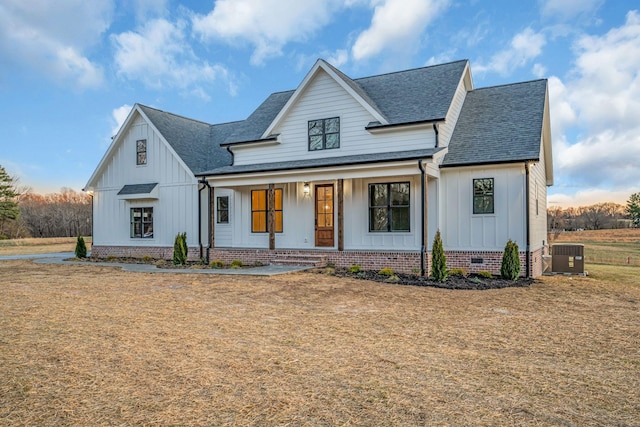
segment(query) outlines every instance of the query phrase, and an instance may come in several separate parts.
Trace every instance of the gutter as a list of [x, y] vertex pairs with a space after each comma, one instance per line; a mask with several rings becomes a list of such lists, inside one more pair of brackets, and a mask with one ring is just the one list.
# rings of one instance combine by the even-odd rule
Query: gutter
[[422, 163], [422, 160], [418, 160], [418, 167], [421, 173], [421, 222], [421, 235], [420, 268], [421, 276], [425, 276], [425, 257], [426, 253], [425, 234], [424, 226], [425, 222], [425, 187], [425, 170]]
[[530, 175], [530, 162], [526, 161], [524, 164], [525, 168], [525, 177], [526, 205], [525, 210], [526, 232], [526, 259], [525, 263], [526, 267], [526, 277], [528, 278], [530, 275], [530, 193], [530, 185], [529, 181]]
[[401, 127], [410, 127], [414, 126], [427, 125], [431, 123], [435, 124], [440, 122], [444, 122], [446, 118], [435, 118], [437, 119], [425, 120], [421, 120], [409, 122], [396, 123], [390, 124], [373, 124], [371, 123], [365, 126], [365, 130], [374, 132], [378, 130], [383, 130], [396, 128]]
[[437, 128], [437, 122], [435, 122], [433, 123], [433, 127], [435, 134], [435, 148], [438, 148], [439, 146], [439, 132]]
[[230, 145], [228, 145], [227, 144], [226, 149], [231, 156], [231, 162], [230, 166], [234, 166], [235, 156], [232, 150]]

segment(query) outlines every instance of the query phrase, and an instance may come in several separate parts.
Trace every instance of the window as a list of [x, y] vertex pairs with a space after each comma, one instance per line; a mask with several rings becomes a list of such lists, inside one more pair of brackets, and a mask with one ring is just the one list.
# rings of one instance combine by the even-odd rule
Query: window
[[224, 196], [222, 197], [217, 197], [217, 223], [229, 223], [229, 196]]
[[369, 184], [369, 231], [381, 232], [410, 231], [410, 186], [409, 182], [401, 182], [399, 183]]
[[494, 214], [494, 179], [492, 178], [473, 179], [473, 214]]
[[340, 144], [340, 137], [339, 133], [340, 129], [340, 121], [339, 117], [324, 119], [308, 121], [309, 151], [328, 149], [339, 148]]
[[130, 211], [131, 220], [130, 237], [133, 238], [153, 238], [153, 208], [149, 207], [145, 208], [131, 208]]
[[[255, 233], [265, 232], [269, 232], [268, 225], [268, 213], [269, 209], [268, 202], [268, 190], [252, 190], [251, 193], [251, 231]], [[275, 204], [274, 208], [275, 212], [275, 232], [280, 233], [283, 231], [283, 202], [282, 189], [274, 189], [274, 194]]]
[[136, 143], [136, 164], [139, 165], [146, 165], [147, 163], [147, 141], [145, 140], [137, 140]]

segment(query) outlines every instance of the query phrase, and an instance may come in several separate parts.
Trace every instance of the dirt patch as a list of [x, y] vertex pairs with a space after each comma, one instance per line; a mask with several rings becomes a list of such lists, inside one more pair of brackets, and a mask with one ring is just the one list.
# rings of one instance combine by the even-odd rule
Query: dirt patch
[[[364, 280], [368, 280], [385, 283], [404, 285], [433, 287], [436, 288], [456, 290], [478, 290], [501, 289], [511, 287], [527, 287], [534, 283], [534, 279], [528, 278], [520, 278], [515, 281], [507, 280], [497, 277], [489, 278], [474, 274], [470, 274], [465, 276], [459, 275], [449, 275], [444, 282], [435, 281], [427, 277], [397, 273], [392, 276], [380, 274], [374, 271], [367, 271], [351, 272], [345, 268], [338, 268], [330, 273], [340, 277], [346, 277]], [[327, 274], [327, 269], [314, 269], [315, 273]]]
[[[619, 267], [609, 270], [595, 268], [590, 277], [546, 277], [529, 286], [477, 292], [382, 284], [371, 281], [308, 273], [297, 273], [265, 278], [193, 274], [128, 273], [109, 266], [38, 264], [27, 261], [1, 261], [0, 274], [0, 425], [94, 425], [232, 425], [253, 426], [276, 425], [493, 425], [635, 426], [640, 418], [640, 342], [638, 269]], [[610, 278], [624, 270], [617, 282]]]

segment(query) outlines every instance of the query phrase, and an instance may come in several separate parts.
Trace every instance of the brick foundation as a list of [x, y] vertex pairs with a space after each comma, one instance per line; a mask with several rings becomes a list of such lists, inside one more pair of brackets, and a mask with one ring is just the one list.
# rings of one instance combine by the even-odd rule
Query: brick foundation
[[[278, 256], [287, 254], [302, 255], [322, 255], [326, 257], [327, 262], [339, 267], [348, 267], [356, 263], [364, 270], [378, 270], [389, 267], [400, 273], [420, 273], [420, 251], [371, 251], [349, 250], [342, 251], [328, 250], [314, 250], [278, 249], [214, 248], [209, 251], [209, 260], [220, 260], [227, 263], [237, 259], [249, 266], [258, 263], [269, 264]], [[445, 251], [446, 260], [448, 268], [462, 268], [471, 274], [486, 270], [499, 276], [502, 258], [502, 251]], [[145, 256], [160, 259], [173, 259], [173, 247], [96, 246], [92, 246], [92, 257], [105, 258], [111, 256], [141, 258]], [[530, 253], [531, 277], [541, 276], [543, 268], [542, 256], [545, 252], [545, 247]], [[189, 247], [188, 260], [196, 260], [200, 259], [198, 247]], [[522, 277], [526, 274], [526, 252], [520, 252], [521, 272]], [[431, 267], [431, 254], [427, 253], [425, 257], [425, 268], [428, 273]], [[207, 256], [205, 247], [203, 255]]]

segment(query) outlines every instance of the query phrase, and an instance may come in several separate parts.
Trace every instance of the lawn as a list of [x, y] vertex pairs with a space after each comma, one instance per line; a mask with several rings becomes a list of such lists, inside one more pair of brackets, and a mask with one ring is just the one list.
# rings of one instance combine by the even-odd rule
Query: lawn
[[545, 277], [529, 287], [484, 291], [457, 291], [385, 284], [312, 273], [298, 273], [268, 278], [231, 276], [130, 273], [98, 265], [46, 265], [23, 261], [0, 261], [0, 425], [482, 425], [637, 426], [640, 415], [640, 268], [598, 265], [589, 266], [590, 277]]
[[[73, 237], [61, 237], [59, 238], [31, 238], [4, 240], [0, 240], [0, 256], [14, 255], [35, 254], [51, 253], [58, 252], [74, 252], [77, 238]], [[84, 237], [87, 248], [87, 250], [91, 250], [91, 237]]]

